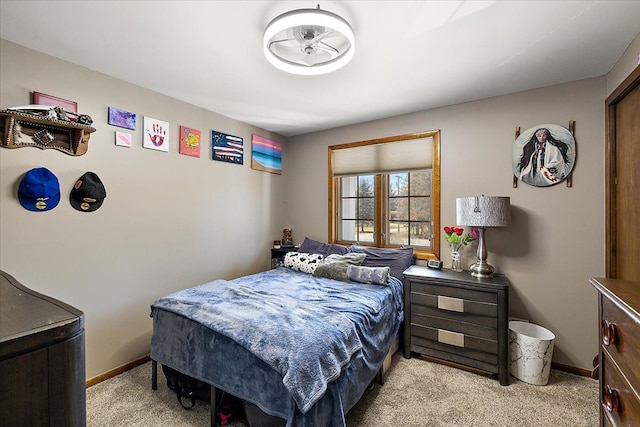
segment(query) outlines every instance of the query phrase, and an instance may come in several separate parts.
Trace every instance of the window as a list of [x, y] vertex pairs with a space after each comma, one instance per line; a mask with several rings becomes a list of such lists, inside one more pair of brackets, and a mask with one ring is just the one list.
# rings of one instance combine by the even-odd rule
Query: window
[[399, 247], [405, 245], [413, 246], [419, 259], [439, 258], [439, 233], [433, 231], [439, 229], [439, 132], [434, 131], [339, 145], [329, 147], [329, 241], [344, 244], [356, 243], [380, 247]]
[[340, 196], [339, 202], [340, 208], [340, 223], [338, 226], [338, 233], [340, 241], [345, 241], [367, 243], [374, 243], [375, 208], [374, 185], [375, 175], [362, 175], [356, 176], [339, 178]]
[[432, 172], [429, 168], [412, 172], [388, 174], [382, 177], [387, 181], [387, 205], [385, 226], [386, 232], [385, 244], [394, 245], [409, 245], [417, 247], [431, 248], [431, 231], [432, 213], [431, 199], [432, 187], [431, 180]]

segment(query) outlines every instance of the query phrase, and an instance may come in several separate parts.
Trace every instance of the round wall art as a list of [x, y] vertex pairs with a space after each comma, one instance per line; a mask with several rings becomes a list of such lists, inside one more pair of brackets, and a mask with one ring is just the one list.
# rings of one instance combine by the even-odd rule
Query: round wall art
[[517, 138], [514, 145], [512, 163], [515, 176], [527, 184], [540, 187], [554, 185], [568, 177], [574, 166], [576, 155], [576, 145], [574, 137], [569, 130], [561, 126], [552, 124], [542, 124], [530, 128], [520, 134]]

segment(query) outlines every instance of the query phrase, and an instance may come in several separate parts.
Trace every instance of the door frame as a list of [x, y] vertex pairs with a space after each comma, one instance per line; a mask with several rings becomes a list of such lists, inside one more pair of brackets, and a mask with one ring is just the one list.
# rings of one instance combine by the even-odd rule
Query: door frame
[[616, 217], [615, 213], [616, 205], [616, 185], [615, 178], [617, 174], [616, 161], [616, 112], [617, 104], [621, 101], [633, 90], [640, 85], [640, 66], [636, 66], [634, 70], [605, 100], [606, 151], [605, 156], [605, 207], [606, 211], [605, 216], [606, 221], [605, 226], [605, 232], [606, 258], [605, 265], [607, 278], [617, 278], [616, 264], [617, 258], [616, 225]]

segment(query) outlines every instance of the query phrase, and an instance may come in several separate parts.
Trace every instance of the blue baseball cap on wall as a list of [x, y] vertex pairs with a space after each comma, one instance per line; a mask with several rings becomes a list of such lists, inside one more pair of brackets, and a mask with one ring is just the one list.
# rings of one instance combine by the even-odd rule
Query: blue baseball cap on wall
[[30, 169], [25, 175], [19, 185], [18, 192], [18, 198], [21, 205], [26, 209], [30, 211], [38, 212], [51, 210], [57, 206], [60, 200], [60, 188], [58, 178], [45, 167]]

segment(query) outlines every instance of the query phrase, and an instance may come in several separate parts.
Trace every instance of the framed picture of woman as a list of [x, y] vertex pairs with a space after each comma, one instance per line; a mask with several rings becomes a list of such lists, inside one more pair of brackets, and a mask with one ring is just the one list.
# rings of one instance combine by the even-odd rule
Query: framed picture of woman
[[530, 185], [541, 187], [557, 184], [567, 178], [573, 169], [576, 156], [576, 145], [574, 137], [569, 130], [561, 126], [553, 124], [541, 124], [530, 128], [520, 134], [515, 141], [512, 160], [514, 174], [517, 178]]

